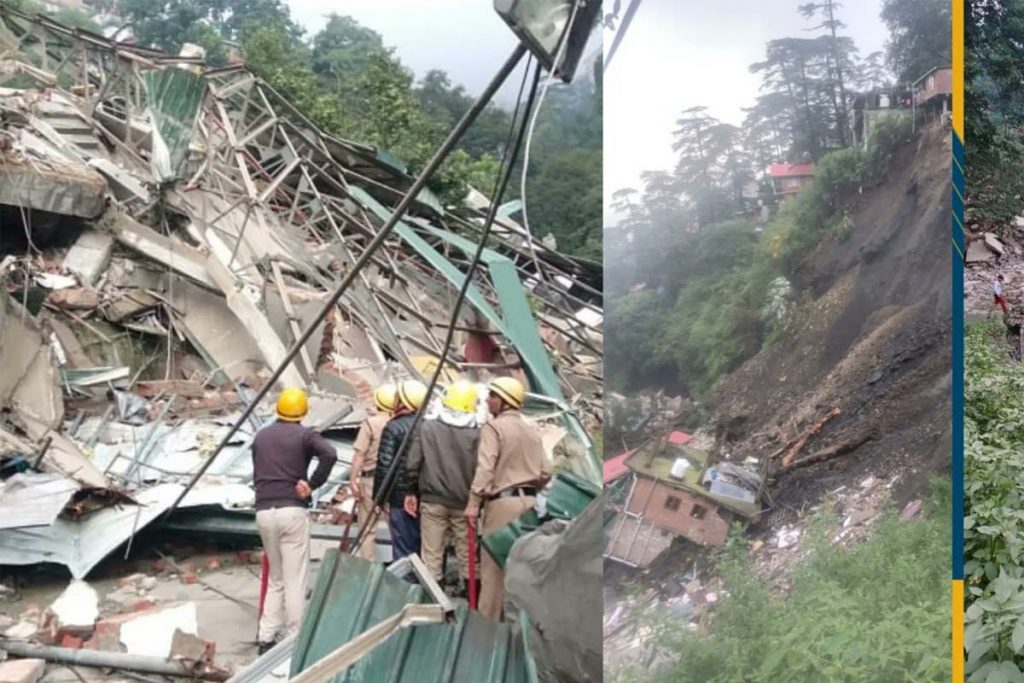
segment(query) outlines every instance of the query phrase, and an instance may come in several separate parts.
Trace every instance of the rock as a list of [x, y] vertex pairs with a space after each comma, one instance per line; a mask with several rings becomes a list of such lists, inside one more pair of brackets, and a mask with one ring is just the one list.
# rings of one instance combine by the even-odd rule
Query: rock
[[157, 579], [151, 576], [147, 576], [142, 580], [141, 585], [142, 588], [148, 591], [155, 589], [157, 585]]
[[35, 683], [41, 679], [45, 670], [45, 662], [41, 659], [17, 659], [0, 663], [0, 683]]
[[907, 504], [900, 515], [900, 520], [906, 521], [918, 514], [922, 507], [922, 500], [914, 500]]
[[984, 236], [985, 245], [994, 252], [1001, 256], [1005, 253], [1005, 248], [1002, 242], [992, 233], [985, 233]]

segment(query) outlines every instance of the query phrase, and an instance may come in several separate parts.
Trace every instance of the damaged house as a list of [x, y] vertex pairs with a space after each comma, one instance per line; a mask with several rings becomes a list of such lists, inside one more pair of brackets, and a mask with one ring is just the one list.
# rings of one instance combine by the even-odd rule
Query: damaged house
[[[281, 385], [305, 387], [312, 397], [308, 423], [335, 445], [340, 461], [315, 503], [325, 511], [347, 478], [354, 436], [375, 385], [407, 378], [429, 378], [439, 362], [448, 318], [482, 230], [487, 198], [448, 208], [425, 189], [322, 322], [317, 315], [414, 181], [392, 154], [324, 134], [242, 65], [208, 68], [192, 45], [176, 56], [110, 40], [0, 5], [0, 362], [5, 369], [0, 384], [0, 565], [60, 563], [78, 579], [155, 521], [195, 534], [254, 534], [249, 439], [273, 413], [272, 404], [259, 405], [223, 448], [217, 447], [248, 403], [311, 325], [314, 332], [280, 377]], [[530, 238], [507, 214], [500, 219], [469, 289], [455, 348], [440, 380], [515, 375], [530, 388], [527, 413], [539, 424], [556, 469], [596, 482], [601, 468], [587, 432], [601, 421], [601, 265], [571, 259]], [[313, 534], [338, 539], [341, 527], [324, 525]], [[387, 557], [387, 538], [378, 538], [379, 550]]]
[[716, 546], [725, 543], [732, 522], [755, 522], [761, 513], [760, 499], [763, 488], [763, 473], [731, 462], [716, 462], [705, 452], [688, 445], [689, 437], [681, 432], [674, 432], [668, 436], [652, 440], [634, 451], [622, 454], [623, 464], [630, 472], [622, 490], [626, 493], [606, 541], [604, 557], [632, 566], [648, 566], [678, 535], [699, 544]]

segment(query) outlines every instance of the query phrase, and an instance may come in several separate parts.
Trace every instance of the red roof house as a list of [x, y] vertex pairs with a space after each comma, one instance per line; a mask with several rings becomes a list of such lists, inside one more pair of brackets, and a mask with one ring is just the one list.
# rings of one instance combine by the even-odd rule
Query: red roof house
[[636, 450], [629, 450], [603, 462], [603, 480], [605, 485], [617, 480], [629, 472], [630, 470], [626, 464], [626, 461]]
[[796, 164], [772, 163], [769, 169], [769, 174], [772, 180], [774, 190], [777, 195], [790, 195], [795, 194], [812, 181], [814, 174], [814, 163]]

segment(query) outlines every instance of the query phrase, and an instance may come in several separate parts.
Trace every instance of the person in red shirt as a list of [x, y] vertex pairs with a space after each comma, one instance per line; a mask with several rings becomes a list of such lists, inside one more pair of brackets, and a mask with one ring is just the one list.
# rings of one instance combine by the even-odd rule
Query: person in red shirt
[[993, 286], [994, 304], [999, 306], [1001, 308], [1004, 315], [1008, 315], [1008, 312], [1004, 288], [1004, 278], [1000, 273], [997, 278]]

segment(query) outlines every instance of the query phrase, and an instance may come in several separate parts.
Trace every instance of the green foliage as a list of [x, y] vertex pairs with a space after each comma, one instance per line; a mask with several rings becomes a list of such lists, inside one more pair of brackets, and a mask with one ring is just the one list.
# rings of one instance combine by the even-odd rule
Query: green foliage
[[[349, 17], [331, 13], [325, 26], [307, 43], [281, 0], [122, 0], [121, 10], [142, 43], [177, 52], [183, 42], [197, 43], [207, 49], [208, 61], [215, 64], [226, 62], [229, 42], [240, 42], [249, 68], [283, 96], [297, 111], [328, 134], [377, 147], [401, 159], [413, 175], [421, 170], [454, 125], [476, 100], [437, 69], [427, 73], [419, 84], [380, 35]], [[601, 258], [601, 119], [600, 78], [591, 81], [582, 70], [571, 87], [555, 86], [549, 94], [536, 128], [529, 182], [531, 221], [539, 237], [551, 233], [564, 251], [584, 257]], [[428, 185], [447, 206], [461, 206], [469, 183], [485, 194], [492, 193], [511, 125], [511, 114], [493, 105], [486, 108]], [[518, 191], [518, 183], [511, 184], [504, 200], [513, 199]]]
[[598, 150], [579, 148], [556, 153], [547, 158], [537, 172], [535, 181], [528, 186], [529, 217], [535, 236], [539, 238], [549, 233], [554, 236], [560, 249], [572, 253], [577, 253], [596, 235], [599, 239], [602, 216], [602, 153]]
[[1003, 326], [993, 321], [980, 321], [967, 326], [965, 343], [966, 379], [964, 400], [965, 414], [965, 503], [964, 536], [966, 599], [965, 647], [967, 655], [966, 673], [969, 683], [991, 680], [992, 671], [1005, 670], [1009, 677], [1002, 680], [1020, 680], [1024, 666], [1024, 629], [1021, 618], [1024, 611], [1024, 505], [1024, 365], [1007, 360]]
[[681, 683], [756, 683], [772, 681], [814, 681], [822, 683], [942, 683], [950, 678], [950, 621], [948, 577], [950, 485], [937, 481], [925, 506], [925, 518], [902, 522], [889, 510], [870, 539], [850, 548], [836, 547], [830, 539], [839, 526], [833, 513], [820, 512], [803, 542], [810, 552], [792, 575], [792, 591], [777, 596], [752, 570], [744, 541], [735, 537], [719, 559], [718, 572], [724, 581], [724, 597], [716, 606], [709, 635], [705, 638], [686, 630], [665, 613], [641, 617], [654, 632], [648, 642], [662, 656], [676, 663], [653, 670], [634, 670], [617, 679]]
[[968, 14], [965, 24], [965, 134], [970, 143], [971, 162], [965, 170], [970, 219], [987, 228], [1001, 229], [1024, 212], [1024, 176], [1017, 171], [1024, 162], [1024, 93], [1019, 86], [1024, 77], [1024, 2], [1020, 0], [975, 0], [967, 4]]
[[951, 65], [951, 4], [946, 0], [884, 0], [881, 15], [891, 34], [886, 46], [889, 65], [902, 83], [912, 83], [933, 67], [947, 67]]

